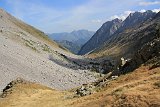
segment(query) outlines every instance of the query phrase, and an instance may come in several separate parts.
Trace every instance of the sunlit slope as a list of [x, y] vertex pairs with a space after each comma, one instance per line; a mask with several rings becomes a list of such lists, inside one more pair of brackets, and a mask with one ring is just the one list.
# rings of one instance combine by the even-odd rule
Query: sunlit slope
[[4, 23], [4, 27], [2, 23], [1, 27], [2, 25], [2, 30], [6, 28], [7, 27], [12, 29], [9, 30], [14, 30], [14, 28], [18, 30], [22, 30], [23, 33], [23, 31], [41, 40], [55, 48], [59, 48], [65, 51], [69, 52], [68, 50], [62, 47], [58, 44], [52, 40], [49, 39], [47, 35], [43, 32], [30, 25], [29, 25], [14, 17], [8, 13], [1, 9], [0, 8], [1, 19]]
[[87, 70], [73, 69], [69, 66], [73, 66], [78, 67], [68, 59], [67, 58], [67, 57], [72, 58], [76, 58], [78, 59], [79, 57], [71, 53], [70, 52], [53, 41], [49, 40], [47, 36], [42, 32], [23, 22], [15, 18], [6, 12], [4, 10], [0, 9], [0, 60], [0, 91], [8, 82], [13, 80], [17, 78], [17, 77], [21, 77], [25, 79], [33, 82], [33, 81], [44, 85], [50, 87], [57, 89], [62, 89], [62, 90], [75, 87], [87, 82], [94, 81], [95, 77], [90, 75], [89, 71]]
[[149, 67], [142, 66], [133, 72], [125, 75], [120, 76], [118, 79], [110, 81], [108, 85], [104, 87], [97, 92], [88, 96], [80, 97], [74, 97], [72, 96], [76, 93], [75, 92], [61, 91], [57, 91], [34, 83], [26, 82], [25, 81], [17, 84], [7, 91], [6, 90], [2, 96], [4, 97], [0, 99], [0, 106], [7, 107], [15, 106], [17, 107], [21, 107], [23, 104], [23, 107], [55, 107], [91, 107], [89, 106], [96, 107], [112, 107], [129, 106], [134, 107], [139, 106], [144, 107], [148, 107], [152, 106], [156, 107], [160, 106], [160, 79], [159, 81], [160, 75], [160, 68], [158, 68], [150, 70], [148, 69]]

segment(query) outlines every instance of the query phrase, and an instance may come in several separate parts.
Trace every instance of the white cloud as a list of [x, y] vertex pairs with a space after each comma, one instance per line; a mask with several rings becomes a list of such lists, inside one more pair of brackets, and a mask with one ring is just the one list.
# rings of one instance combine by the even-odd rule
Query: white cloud
[[142, 12], [146, 12], [146, 10], [144, 9], [143, 9], [138, 12], [144, 13]]
[[[112, 20], [117, 18], [120, 19], [125, 20], [128, 16], [130, 13], [134, 13], [136, 11], [125, 11], [124, 13], [119, 15], [115, 15], [111, 16], [109, 20]], [[158, 13], [160, 10], [160, 9], [154, 9], [151, 11]], [[142, 13], [148, 11], [144, 9], [141, 10], [137, 12], [141, 12]]]
[[[49, 6], [46, 4], [42, 2], [42, 0], [36, 1], [38, 0], [32, 0], [32, 2], [31, 2], [27, 0], [14, 0], [14, 2], [11, 0], [6, 0], [10, 4], [8, 5], [11, 9], [13, 14], [17, 17], [30, 24], [48, 33], [57, 32], [69, 32], [75, 29], [76, 30], [81, 29], [96, 30], [105, 22], [112, 16], [112, 18], [119, 18], [124, 20], [131, 12], [129, 11], [124, 10], [129, 10], [139, 3], [140, 0], [86, 0], [86, 2], [82, 4], [74, 6], [70, 8], [64, 9], [60, 9], [55, 7]], [[125, 11], [123, 14], [120, 14], [124, 11]]]
[[121, 19], [120, 16], [116, 15], [110, 17], [111, 20], [116, 19], [116, 18]]
[[101, 23], [103, 21], [99, 19], [94, 19], [92, 20], [91, 21], [91, 22], [96, 23]]
[[127, 18], [129, 14], [135, 12], [133, 11], [125, 11], [123, 14], [111, 16], [110, 19], [112, 20], [116, 18], [124, 20], [126, 19], [126, 16]]
[[[160, 7], [159, 9], [153, 9], [152, 11], [156, 13], [158, 13], [160, 11]], [[141, 13], [148, 11], [144, 9], [143, 9], [138, 12], [143, 12]]]
[[160, 1], [155, 1], [151, 2], [140, 2], [139, 5], [142, 6], [143, 6], [156, 5], [160, 4]]
[[160, 9], [154, 9], [151, 11], [158, 13], [160, 10]]

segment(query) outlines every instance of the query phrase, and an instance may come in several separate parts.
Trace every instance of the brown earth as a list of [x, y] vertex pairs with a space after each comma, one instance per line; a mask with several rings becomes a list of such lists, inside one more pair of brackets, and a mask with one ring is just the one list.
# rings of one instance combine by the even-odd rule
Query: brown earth
[[160, 68], [156, 68], [149, 71], [149, 67], [143, 66], [128, 74], [120, 76], [118, 79], [111, 81], [108, 85], [97, 92], [91, 95], [82, 97], [73, 97], [71, 96], [75, 93], [68, 91], [58, 91], [33, 83], [21, 83], [17, 84], [11, 88], [11, 92], [9, 92], [5, 98], [1, 98], [0, 101], [0, 107], [53, 107], [159, 107], [160, 105]]

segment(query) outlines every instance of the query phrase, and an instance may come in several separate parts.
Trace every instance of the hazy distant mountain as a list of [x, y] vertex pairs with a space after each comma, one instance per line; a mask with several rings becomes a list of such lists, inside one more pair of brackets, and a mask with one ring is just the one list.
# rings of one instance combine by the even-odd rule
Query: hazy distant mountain
[[[0, 10], [0, 107], [12, 107], [13, 105], [16, 107], [24, 105], [27, 107], [45, 107], [46, 105], [49, 107], [89, 107], [96, 106], [103, 107], [121, 107], [119, 106], [128, 107], [136, 107], [140, 106], [145, 107], [160, 107], [160, 89], [160, 46], [160, 12], [156, 14], [149, 11], [145, 13], [136, 13], [130, 14], [128, 18], [123, 22], [118, 19], [105, 23], [96, 33], [92, 38], [96, 38], [93, 43], [88, 46], [96, 45], [99, 43], [104, 43], [94, 50], [89, 55], [83, 56], [74, 55], [65, 48], [59, 45], [55, 42], [49, 39], [47, 35], [33, 27], [15, 18], [1, 9]], [[81, 42], [85, 38], [77, 38], [83, 36], [84, 32], [80, 34], [75, 31], [70, 34], [79, 35], [78, 37], [75, 36], [74, 43], [67, 40], [60, 41], [59, 43], [64, 45], [72, 50], [77, 45], [73, 44]], [[74, 89], [72, 93], [70, 89]], [[86, 97], [88, 101], [85, 101]], [[121, 75], [126, 74], [128, 75]]]
[[57, 33], [49, 34], [49, 37], [54, 40], [58, 42], [62, 45], [67, 48], [72, 52], [77, 54], [77, 53], [80, 49], [82, 45], [83, 45], [92, 37], [95, 32], [86, 30], [76, 30], [78, 31], [73, 31], [69, 33], [65, 32], [61, 33]]
[[57, 41], [57, 43], [58, 43], [62, 46], [63, 46], [68, 49], [72, 52], [76, 54], [77, 54], [80, 49], [81, 49], [81, 45], [78, 45], [72, 42], [65, 40], [61, 40], [63, 41]]
[[131, 13], [122, 23], [122, 20], [117, 19], [110, 21], [107, 22], [102, 25], [102, 26], [93, 36], [86, 44], [82, 46], [81, 51], [80, 49], [79, 54], [81, 54], [82, 55], [95, 50], [95, 49], [99, 47], [109, 40], [114, 35], [116, 35], [122, 32], [126, 29], [131, 28], [138, 24], [142, 23], [147, 20], [153, 17], [156, 13], [153, 12], [149, 10], [145, 12], [144, 13], [140, 12]]

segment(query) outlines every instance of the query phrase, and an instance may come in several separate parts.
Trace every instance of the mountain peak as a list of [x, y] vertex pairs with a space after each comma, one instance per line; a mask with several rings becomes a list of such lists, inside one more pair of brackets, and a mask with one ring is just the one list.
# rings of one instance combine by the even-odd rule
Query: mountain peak
[[110, 22], [117, 23], [121, 23], [122, 21], [122, 20], [117, 18], [115, 19], [114, 19]]
[[89, 31], [85, 29], [81, 29], [79, 30], [73, 30], [71, 33], [84, 32], [89, 32]]
[[148, 10], [145, 12], [149, 12], [153, 13], [153, 11], [152, 10]]
[[120, 32], [125, 29], [128, 28], [132, 27], [138, 24], [143, 22], [152, 18], [156, 15], [156, 13], [151, 11], [152, 10], [148, 10], [145, 12], [139, 12], [137, 11], [133, 13], [130, 13], [128, 17], [124, 20], [122, 26], [119, 30]]
[[138, 12], [138, 11], [131, 13], [130, 13], [128, 17], [134, 17], [147, 15], [151, 14], [155, 14], [156, 13], [151, 10], [148, 10], [144, 12]]
[[82, 55], [91, 51], [92, 50], [93, 50], [101, 45], [113, 34], [118, 30], [121, 25], [122, 22], [123, 21], [117, 18], [115, 19], [114, 19], [110, 21], [105, 22], [101, 27], [99, 30], [98, 28], [98, 30], [87, 43], [83, 46], [79, 52], [79, 54], [83, 54]]
[[92, 37], [95, 32], [86, 30], [84, 29], [80, 29], [82, 30], [75, 30], [69, 33], [54, 33], [49, 35], [50, 38], [54, 40], [58, 41], [58, 43], [59, 43], [70, 50], [71, 51], [77, 54], [77, 53], [83, 44], [84, 44]]
[[97, 32], [93, 36], [81, 49], [79, 53], [80, 54], [84, 54], [90, 52], [103, 45], [108, 39], [112, 38], [113, 35], [114, 37], [114, 35], [124, 31], [126, 29], [131, 28], [141, 23], [143, 23], [143, 22], [152, 18], [157, 14], [151, 11], [152, 10], [148, 10], [145, 12], [139, 12], [137, 11], [133, 13], [130, 13], [128, 17], [123, 21], [117, 18], [110, 21], [105, 22], [101, 27], [101, 28], [97, 30]]
[[160, 10], [155, 16], [153, 19], [160, 18]]

